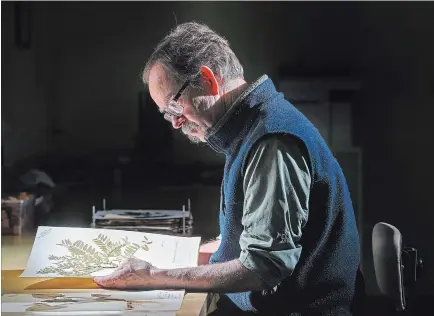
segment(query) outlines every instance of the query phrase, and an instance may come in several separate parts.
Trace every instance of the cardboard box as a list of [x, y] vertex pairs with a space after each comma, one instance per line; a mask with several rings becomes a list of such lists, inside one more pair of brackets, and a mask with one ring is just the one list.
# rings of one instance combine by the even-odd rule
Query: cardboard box
[[31, 195], [27, 195], [23, 198], [21, 195], [20, 199], [12, 198], [6, 199], [2, 199], [1, 204], [1, 235], [21, 235], [25, 232], [32, 229], [34, 225], [35, 201], [35, 197]]

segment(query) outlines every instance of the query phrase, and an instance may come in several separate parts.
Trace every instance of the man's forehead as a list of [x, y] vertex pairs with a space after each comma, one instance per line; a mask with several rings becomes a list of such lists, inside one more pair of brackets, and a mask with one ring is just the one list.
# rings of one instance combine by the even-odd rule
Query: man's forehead
[[[165, 70], [163, 66], [156, 64], [151, 69], [149, 75], [149, 87], [151, 95], [154, 99], [156, 99], [158, 105], [161, 106], [168, 103], [172, 96], [171, 86], [170, 85], [170, 81]], [[163, 103], [159, 105], [158, 103]]]

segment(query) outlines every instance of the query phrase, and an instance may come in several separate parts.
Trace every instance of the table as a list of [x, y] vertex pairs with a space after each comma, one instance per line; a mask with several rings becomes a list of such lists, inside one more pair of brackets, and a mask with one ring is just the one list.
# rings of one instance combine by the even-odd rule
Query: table
[[[18, 277], [25, 268], [34, 240], [34, 235], [24, 235], [20, 236], [2, 236], [2, 253], [1, 257], [2, 269], [2, 289], [4, 293], [30, 293], [35, 291], [27, 288], [33, 284], [43, 282], [54, 284], [60, 279], [58, 278], [51, 279], [45, 278], [20, 278]], [[176, 314], [178, 316], [205, 316], [207, 312], [207, 299], [208, 295], [205, 293], [187, 293], [184, 298], [181, 308]], [[89, 278], [89, 282], [85, 283], [81, 280], [81, 285], [84, 285], [85, 290], [81, 287], [79, 288], [63, 289], [61, 291], [76, 292], [90, 291], [94, 286]], [[38, 293], [49, 292], [58, 292], [60, 289], [48, 289], [37, 289]], [[72, 278], [65, 283], [70, 284], [75, 284]], [[17, 312], [9, 315], [18, 316]], [[6, 316], [6, 313], [1, 314]]]

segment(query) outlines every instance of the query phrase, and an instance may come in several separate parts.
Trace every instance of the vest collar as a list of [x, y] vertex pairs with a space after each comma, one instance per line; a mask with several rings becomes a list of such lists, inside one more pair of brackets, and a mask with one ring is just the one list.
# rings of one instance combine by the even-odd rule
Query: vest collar
[[[263, 75], [257, 80], [246, 88], [246, 90], [238, 97], [230, 108], [216, 124], [208, 130], [205, 139], [210, 147], [219, 153], [223, 153], [228, 154], [231, 148], [243, 138], [243, 133], [242, 132], [245, 127], [246, 120], [248, 120], [250, 116], [247, 112], [262, 105], [267, 100], [277, 93], [274, 85], [267, 75]], [[241, 116], [241, 113], [247, 114]]]

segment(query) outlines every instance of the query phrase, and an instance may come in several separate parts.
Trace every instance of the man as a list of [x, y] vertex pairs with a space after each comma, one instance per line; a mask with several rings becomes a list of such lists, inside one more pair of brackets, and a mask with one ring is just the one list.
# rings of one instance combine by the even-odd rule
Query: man
[[256, 313], [263, 315], [351, 315], [351, 303], [354, 296], [356, 275], [359, 264], [359, 240], [354, 213], [345, 179], [340, 167], [315, 127], [277, 91], [268, 76], [263, 76], [250, 85], [244, 81], [243, 68], [226, 40], [204, 25], [196, 23], [185, 23], [178, 26], [159, 43], [145, 68], [143, 79], [148, 84], [151, 96], [166, 119], [196, 143], [205, 142], [216, 151], [225, 154], [226, 160], [222, 190], [220, 218], [221, 241], [217, 251], [211, 256], [210, 264], [191, 268], [165, 270], [156, 268], [144, 261], [133, 259], [123, 264], [111, 276], [95, 278], [95, 282], [103, 287], [123, 289], [142, 288], [157, 289], [191, 289], [220, 293], [215, 315], [238, 315]]

